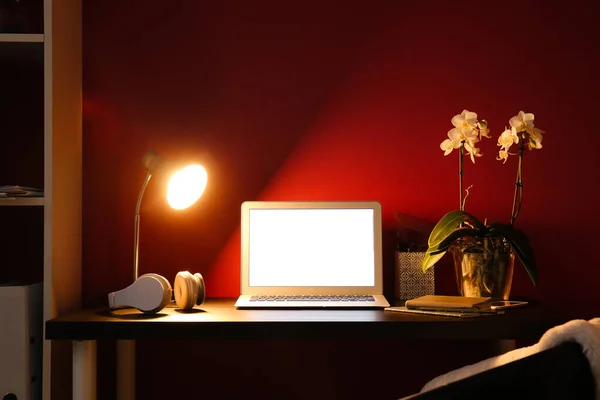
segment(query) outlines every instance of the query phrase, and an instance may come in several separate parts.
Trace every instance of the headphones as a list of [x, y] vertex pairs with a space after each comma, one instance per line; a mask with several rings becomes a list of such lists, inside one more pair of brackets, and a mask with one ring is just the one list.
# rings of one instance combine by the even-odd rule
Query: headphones
[[109, 308], [124, 307], [133, 307], [145, 313], [150, 314], [157, 313], [167, 306], [171, 300], [174, 292], [175, 301], [179, 309], [186, 311], [192, 309], [196, 305], [201, 305], [205, 299], [205, 286], [203, 276], [199, 273], [192, 274], [187, 271], [182, 271], [177, 273], [174, 284], [174, 291], [173, 290], [169, 281], [162, 276], [154, 273], [148, 273], [141, 276], [132, 284], [126, 288], [119, 291], [113, 292], [108, 294]]

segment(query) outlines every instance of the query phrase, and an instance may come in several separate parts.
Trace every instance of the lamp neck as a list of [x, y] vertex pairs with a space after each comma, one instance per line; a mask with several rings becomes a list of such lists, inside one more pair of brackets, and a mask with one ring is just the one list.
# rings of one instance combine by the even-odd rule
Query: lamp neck
[[134, 239], [134, 263], [133, 280], [134, 282], [138, 279], [139, 243], [139, 237], [140, 215], [140, 208], [143, 196], [150, 179], [151, 179], [152, 173], [148, 172], [145, 179], [140, 191], [139, 194], [135, 211]]

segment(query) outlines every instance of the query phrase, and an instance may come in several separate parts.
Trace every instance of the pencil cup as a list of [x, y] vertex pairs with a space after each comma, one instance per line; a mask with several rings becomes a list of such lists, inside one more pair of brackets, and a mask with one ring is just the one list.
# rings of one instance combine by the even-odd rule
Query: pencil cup
[[396, 251], [395, 268], [395, 298], [399, 301], [403, 301], [426, 295], [431, 295], [435, 294], [434, 266], [423, 273], [421, 265], [426, 252], [402, 252]]

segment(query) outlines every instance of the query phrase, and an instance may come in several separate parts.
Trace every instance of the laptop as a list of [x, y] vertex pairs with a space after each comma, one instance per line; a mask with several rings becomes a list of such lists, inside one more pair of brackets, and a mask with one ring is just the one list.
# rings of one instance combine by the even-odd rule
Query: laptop
[[239, 308], [381, 308], [390, 306], [383, 294], [382, 271], [382, 239], [381, 206], [378, 202], [357, 201], [333, 202], [295, 202], [247, 201], [241, 205], [241, 294], [234, 305]]

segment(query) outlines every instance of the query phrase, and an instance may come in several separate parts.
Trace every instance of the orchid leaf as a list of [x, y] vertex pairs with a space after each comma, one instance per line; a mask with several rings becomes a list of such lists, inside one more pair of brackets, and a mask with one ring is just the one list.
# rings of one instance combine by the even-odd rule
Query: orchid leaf
[[459, 228], [451, 232], [436, 248], [430, 249], [434, 251], [438, 249], [446, 249], [450, 247], [457, 239], [464, 237], [483, 237], [486, 232], [477, 229], [469, 228]]
[[538, 273], [535, 259], [533, 249], [530, 244], [529, 239], [523, 232], [514, 228], [513, 226], [499, 223], [494, 223], [490, 225], [490, 233], [496, 234], [504, 238], [509, 242], [528, 274], [534, 285], [537, 283]]
[[422, 262], [422, 268], [424, 272], [435, 264], [446, 252], [453, 243], [458, 239], [462, 237], [473, 236], [482, 236], [483, 232], [479, 230], [471, 228], [461, 228], [459, 227], [448, 234], [442, 242], [438, 245], [433, 247], [429, 247]]
[[484, 224], [480, 222], [477, 218], [463, 211], [457, 210], [448, 213], [438, 222], [431, 232], [428, 242], [429, 249], [432, 249], [440, 246], [440, 244], [446, 240], [448, 236], [458, 228], [465, 222], [470, 222], [475, 228], [485, 232], [487, 229]]
[[427, 252], [423, 258], [422, 263], [422, 268], [423, 272], [425, 272], [441, 259], [445, 254], [447, 250], [444, 250], [440, 252], [435, 254], [434, 254]]

